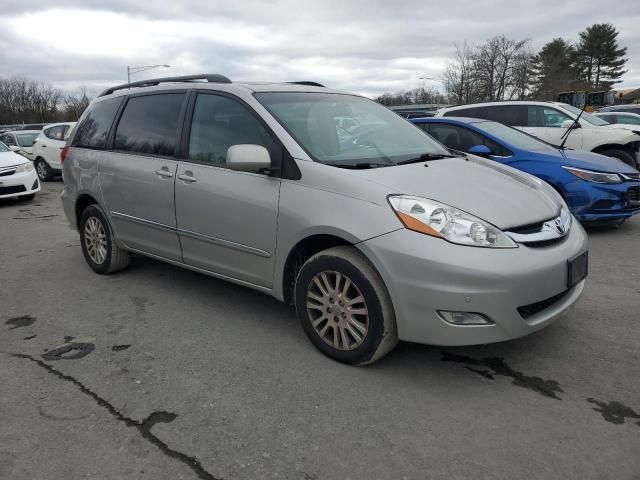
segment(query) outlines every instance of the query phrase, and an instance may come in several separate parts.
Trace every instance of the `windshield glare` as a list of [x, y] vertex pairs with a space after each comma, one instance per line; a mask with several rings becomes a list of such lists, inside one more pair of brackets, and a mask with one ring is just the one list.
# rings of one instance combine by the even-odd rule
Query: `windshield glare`
[[487, 133], [496, 137], [510, 145], [518, 149], [525, 150], [557, 150], [553, 146], [519, 130], [500, 123], [488, 121], [474, 123], [473, 125], [479, 129]]
[[267, 92], [254, 95], [289, 132], [313, 159], [319, 162], [340, 166], [355, 165], [387, 166], [418, 157], [423, 154], [448, 155], [449, 153], [444, 147], [410, 123], [381, 105], [365, 98], [343, 94], [297, 92]]
[[33, 145], [34, 141], [38, 135], [38, 133], [30, 133], [28, 134], [16, 134], [17, 141], [20, 147], [30, 147]]
[[[609, 125], [609, 122], [595, 116], [585, 111], [580, 117], [581, 120], [585, 119], [584, 120], [593, 125], [598, 126], [602, 126]], [[582, 110], [578, 108], [568, 104], [562, 104], [562, 107], [575, 115], [580, 115]]]

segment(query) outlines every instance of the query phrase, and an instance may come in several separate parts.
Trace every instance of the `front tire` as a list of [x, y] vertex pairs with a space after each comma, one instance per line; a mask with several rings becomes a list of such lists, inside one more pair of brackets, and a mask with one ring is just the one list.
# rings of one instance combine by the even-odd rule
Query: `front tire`
[[80, 222], [80, 233], [82, 250], [86, 261], [95, 272], [101, 274], [109, 274], [123, 269], [127, 267], [129, 262], [129, 253], [118, 247], [115, 241], [112, 229], [101, 209], [96, 205], [90, 205], [82, 212]]
[[35, 161], [35, 166], [36, 172], [40, 181], [44, 182], [52, 180], [54, 175], [52, 170], [45, 160], [38, 156]]
[[633, 167], [637, 169], [635, 160], [630, 154], [623, 150], [619, 149], [607, 149], [597, 152], [599, 154], [611, 157], [616, 158]]
[[366, 258], [355, 247], [341, 246], [325, 250], [313, 256], [305, 262], [297, 276], [294, 295], [297, 312], [305, 332], [313, 344], [326, 355], [342, 363], [361, 365], [373, 363], [393, 349], [398, 342], [396, 323], [392, 305], [387, 291], [379, 275]]

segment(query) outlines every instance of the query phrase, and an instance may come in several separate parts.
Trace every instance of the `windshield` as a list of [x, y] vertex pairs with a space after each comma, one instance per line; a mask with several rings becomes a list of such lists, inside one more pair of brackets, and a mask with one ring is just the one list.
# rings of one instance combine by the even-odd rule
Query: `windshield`
[[33, 145], [34, 141], [38, 135], [38, 133], [26, 133], [24, 134], [16, 134], [17, 141], [20, 147], [30, 147]]
[[[579, 119], [583, 119], [589, 123], [596, 126], [604, 126], [610, 123], [587, 112], [584, 112]], [[561, 104], [564, 109], [569, 111], [575, 115], [580, 115], [582, 110], [578, 108], [568, 104]]]
[[6, 152], [10, 150], [4, 143], [0, 142], [0, 152]]
[[497, 122], [486, 121], [472, 124], [477, 128], [487, 133], [496, 137], [501, 140], [518, 149], [527, 150], [557, 150], [555, 147], [532, 136], [521, 131]]
[[365, 98], [342, 94], [295, 92], [267, 92], [254, 95], [289, 132], [313, 159], [319, 162], [339, 166], [384, 166], [393, 165], [425, 155], [450, 155], [445, 148], [412, 124], [381, 105]]

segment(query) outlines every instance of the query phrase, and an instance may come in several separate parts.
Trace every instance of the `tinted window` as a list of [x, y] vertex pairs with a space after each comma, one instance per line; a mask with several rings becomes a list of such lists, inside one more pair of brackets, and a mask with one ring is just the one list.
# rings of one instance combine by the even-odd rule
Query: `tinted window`
[[511, 155], [511, 153], [500, 145], [488, 138], [464, 127], [446, 124], [430, 124], [428, 133], [450, 149], [467, 152], [471, 147], [479, 145], [485, 145], [490, 148], [494, 155], [505, 156]]
[[520, 114], [523, 110], [523, 106], [515, 105], [509, 105], [507, 106], [497, 106], [487, 107], [484, 118], [510, 126], [522, 126], [523, 122]]
[[529, 127], [545, 127], [560, 128], [562, 123], [567, 120], [573, 120], [572, 118], [558, 110], [550, 107], [536, 106], [527, 106], [527, 118]]
[[115, 137], [114, 149], [163, 156], [171, 156], [175, 154], [180, 116], [185, 94], [181, 93], [150, 95], [129, 98], [117, 127]]
[[479, 118], [484, 118], [483, 115], [486, 107], [473, 107], [471, 108], [458, 109], [451, 111], [445, 112], [443, 116], [447, 117], [454, 116], [464, 117]]
[[230, 146], [241, 144], [252, 144], [264, 146], [271, 152], [274, 142], [273, 138], [252, 113], [241, 103], [228, 97], [206, 94], [199, 94], [195, 104], [190, 132], [189, 151], [189, 158], [196, 161], [209, 163], [217, 165], [225, 165], [227, 151]]
[[105, 148], [113, 118], [123, 98], [120, 97], [103, 101], [96, 103], [89, 107], [89, 110], [78, 127], [72, 144], [73, 146], [93, 148]]

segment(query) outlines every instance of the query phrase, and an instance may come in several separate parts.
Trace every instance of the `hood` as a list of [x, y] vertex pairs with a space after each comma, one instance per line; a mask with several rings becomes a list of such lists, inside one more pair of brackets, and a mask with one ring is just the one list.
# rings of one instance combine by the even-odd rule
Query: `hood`
[[28, 162], [29, 160], [24, 158], [24, 157], [15, 153], [11, 151], [6, 152], [0, 152], [0, 168], [18, 165]]
[[536, 151], [536, 154], [556, 164], [560, 162], [564, 165], [590, 170], [609, 173], [637, 173], [637, 170], [624, 162], [618, 159], [591, 152], [578, 150], [564, 149], [552, 154]]
[[385, 186], [389, 194], [406, 194], [424, 197], [450, 205], [487, 221], [501, 229], [506, 229], [544, 221], [558, 216], [563, 203], [558, 194], [546, 183], [528, 174], [480, 157], [471, 156], [429, 161], [425, 164], [421, 163], [357, 171], [370, 180]]

